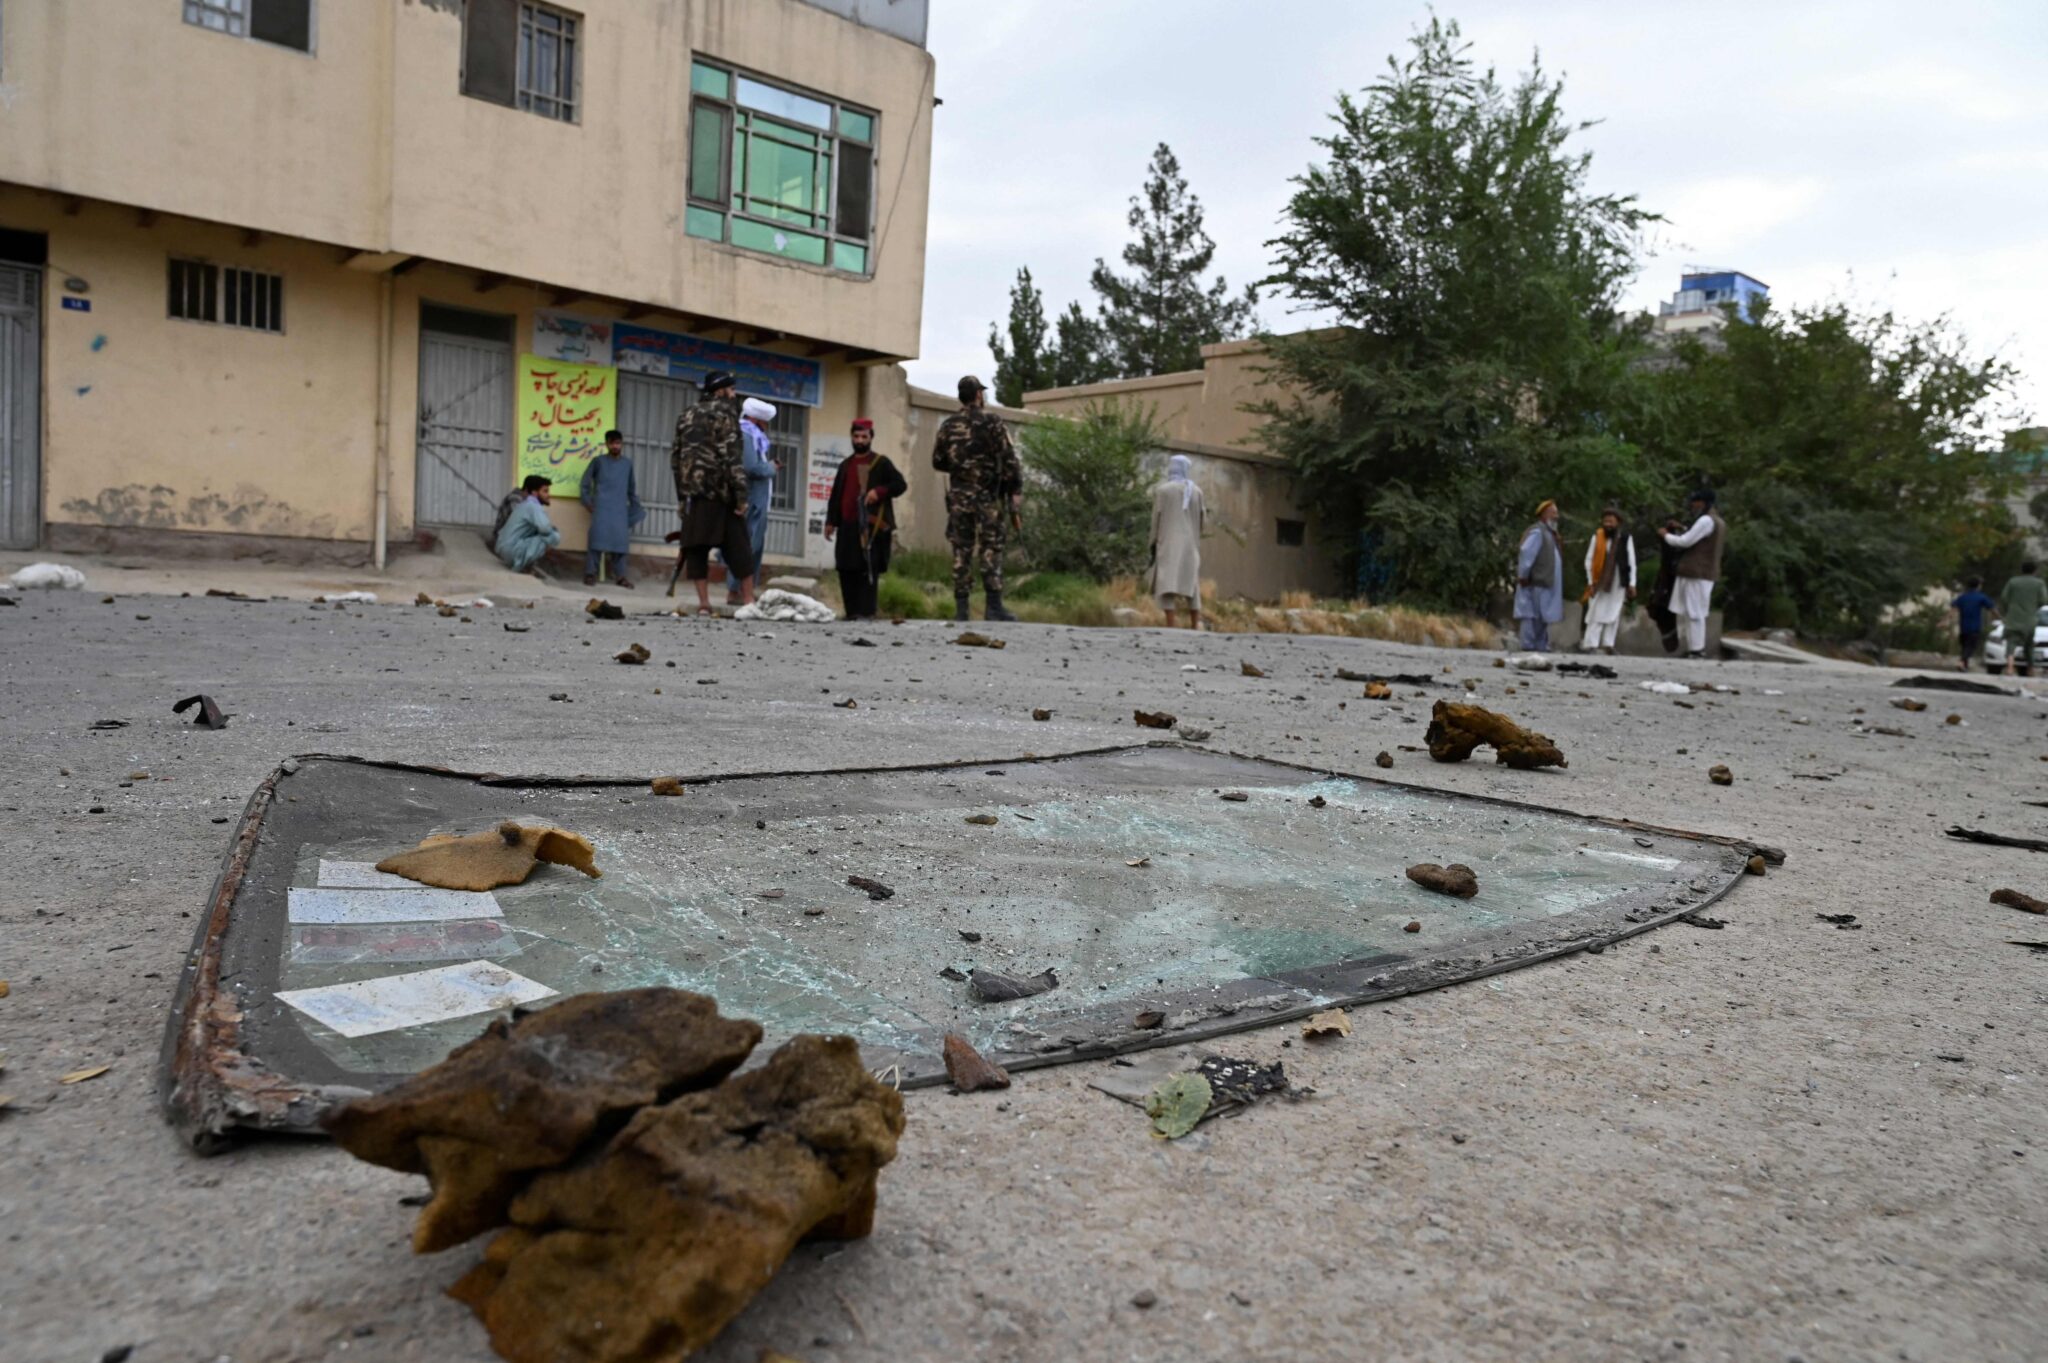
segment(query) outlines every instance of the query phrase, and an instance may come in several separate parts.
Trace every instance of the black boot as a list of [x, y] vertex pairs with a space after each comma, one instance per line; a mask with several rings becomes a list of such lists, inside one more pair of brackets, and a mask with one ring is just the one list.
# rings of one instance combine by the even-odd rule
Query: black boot
[[955, 593], [955, 613], [954, 618], [955, 623], [971, 621], [970, 602], [970, 596], [965, 593]]
[[1018, 618], [1004, 607], [1000, 589], [988, 589], [985, 594], [984, 618], [988, 621], [1012, 622]]

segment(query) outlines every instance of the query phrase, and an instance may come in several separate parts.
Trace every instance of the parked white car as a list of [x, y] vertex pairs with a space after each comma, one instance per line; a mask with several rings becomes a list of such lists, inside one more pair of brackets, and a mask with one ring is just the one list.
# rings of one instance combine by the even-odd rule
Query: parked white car
[[[1986, 670], [2003, 669], [2007, 656], [2005, 621], [1998, 621], [1993, 623], [1984, 644], [1983, 654]], [[2034, 659], [2048, 669], [2048, 606], [2038, 612], [2034, 628]]]

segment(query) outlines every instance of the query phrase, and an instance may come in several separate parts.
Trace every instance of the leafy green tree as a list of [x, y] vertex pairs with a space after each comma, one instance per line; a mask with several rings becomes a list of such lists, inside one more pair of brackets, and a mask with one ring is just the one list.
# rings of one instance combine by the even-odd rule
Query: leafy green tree
[[1513, 549], [1541, 499], [1558, 498], [1572, 528], [1590, 526], [1604, 501], [1648, 502], [1656, 483], [1608, 418], [1642, 345], [1641, 326], [1622, 323], [1618, 293], [1632, 274], [1641, 229], [1656, 218], [1629, 197], [1592, 192], [1589, 157], [1572, 140], [1587, 127], [1564, 116], [1561, 85], [1535, 63], [1510, 86], [1473, 64], [1456, 24], [1433, 19], [1359, 96], [1340, 95], [1329, 134], [1316, 140], [1323, 158], [1295, 180], [1268, 285], [1337, 320], [1334, 329], [1268, 338], [1275, 384], [1286, 396], [1261, 403], [1267, 444], [1289, 458], [1324, 529], [1367, 578], [1385, 581], [1391, 594], [1456, 609], [1477, 609], [1510, 580]]
[[1092, 401], [1076, 417], [1046, 416], [1021, 428], [1020, 452], [1028, 484], [1023, 523], [1016, 545], [1022, 567], [1073, 574], [1100, 582], [1142, 569], [1148, 557], [1151, 479], [1145, 468], [1145, 459], [1165, 443], [1152, 408]]
[[1133, 273], [1122, 276], [1098, 258], [1091, 274], [1091, 286], [1099, 298], [1099, 320], [1103, 355], [1115, 375], [1137, 377], [1201, 368], [1201, 346], [1245, 335], [1255, 327], [1255, 288], [1234, 295], [1223, 277], [1204, 283], [1216, 246], [1205, 230], [1200, 200], [1191, 193], [1171, 148], [1162, 141], [1154, 151], [1143, 191], [1131, 199], [1127, 221], [1134, 235], [1120, 256]]
[[1104, 356], [1104, 339], [1097, 323], [1084, 312], [1079, 302], [1071, 302], [1057, 320], [1054, 346], [1049, 363], [1053, 387], [1067, 387], [1095, 383], [1114, 376]]
[[1708, 343], [1690, 337], [1677, 342], [1674, 365], [1646, 377], [1628, 432], [1663, 467], [1674, 502], [1695, 483], [1715, 487], [1730, 531], [1716, 600], [1734, 626], [1785, 624], [1832, 637], [1872, 637], [1888, 610], [1971, 566], [2009, 561], [2021, 532], [2003, 501], [2017, 485], [2016, 465], [1999, 449], [2014, 370], [1999, 359], [1978, 356], [1949, 321], [1909, 325], [1890, 314], [1860, 315], [1839, 302], [1808, 308], [1762, 308], [1748, 324], [1733, 320]]

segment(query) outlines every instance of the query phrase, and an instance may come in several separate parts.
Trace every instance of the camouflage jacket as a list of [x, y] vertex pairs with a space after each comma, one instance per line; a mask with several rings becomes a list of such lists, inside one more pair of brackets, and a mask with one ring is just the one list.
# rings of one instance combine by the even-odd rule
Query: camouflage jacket
[[982, 408], [964, 408], [946, 418], [937, 432], [931, 467], [950, 475], [950, 491], [973, 496], [977, 499], [1010, 495], [1022, 491], [1022, 465], [1007, 427], [997, 415]]
[[743, 450], [737, 406], [733, 401], [704, 397], [679, 416], [671, 451], [671, 465], [679, 503], [698, 496], [738, 510], [746, 507], [748, 487], [743, 467]]

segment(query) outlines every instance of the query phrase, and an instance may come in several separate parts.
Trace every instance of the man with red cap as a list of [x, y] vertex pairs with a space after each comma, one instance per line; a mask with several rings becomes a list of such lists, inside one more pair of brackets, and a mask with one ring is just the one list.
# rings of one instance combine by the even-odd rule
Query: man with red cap
[[870, 619], [876, 617], [879, 580], [889, 561], [895, 525], [894, 500], [907, 491], [907, 481], [888, 458], [872, 452], [873, 422], [865, 417], [853, 421], [851, 432], [853, 451], [838, 468], [828, 502], [824, 532], [827, 542], [836, 542], [835, 563], [840, 581], [846, 619]]

